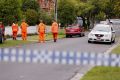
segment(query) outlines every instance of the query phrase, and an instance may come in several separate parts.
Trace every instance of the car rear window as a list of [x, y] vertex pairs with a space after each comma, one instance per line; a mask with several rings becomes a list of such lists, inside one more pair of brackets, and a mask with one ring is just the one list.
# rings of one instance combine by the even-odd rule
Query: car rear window
[[77, 26], [72, 26], [72, 28], [80, 28]]

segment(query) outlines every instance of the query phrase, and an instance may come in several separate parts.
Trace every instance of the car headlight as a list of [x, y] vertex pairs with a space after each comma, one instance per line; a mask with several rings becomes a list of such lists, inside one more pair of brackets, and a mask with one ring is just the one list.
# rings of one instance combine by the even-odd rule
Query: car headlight
[[107, 34], [106, 33], [105, 37], [109, 37], [111, 35]]
[[108, 37], [110, 35], [106, 34], [105, 37]]

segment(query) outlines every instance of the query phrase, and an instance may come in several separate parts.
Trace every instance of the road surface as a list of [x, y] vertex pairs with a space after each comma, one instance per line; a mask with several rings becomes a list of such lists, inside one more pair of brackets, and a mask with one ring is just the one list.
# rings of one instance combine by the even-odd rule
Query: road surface
[[[91, 43], [91, 44], [86, 42], [88, 41], [87, 38], [88, 37], [77, 37], [79, 38], [75, 37], [77, 38], [69, 38], [58, 40], [58, 42], [54, 43], [55, 42], [51, 41], [44, 43], [37, 43], [29, 45], [24, 45], [20, 47], [21, 46], [17, 46], [24, 49], [32, 49], [45, 50], [49, 50], [47, 51], [51, 50], [64, 51], [72, 51], [87, 52], [102, 53], [106, 51], [108, 49], [114, 45], [115, 44], [109, 45], [111, 44], [96, 43]], [[116, 42], [118, 41], [117, 39]]]

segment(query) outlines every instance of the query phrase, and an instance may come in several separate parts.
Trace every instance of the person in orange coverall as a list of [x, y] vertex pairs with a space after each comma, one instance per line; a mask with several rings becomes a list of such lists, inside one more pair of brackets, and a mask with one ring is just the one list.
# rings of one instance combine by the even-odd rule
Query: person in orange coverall
[[54, 42], [58, 41], [57, 40], [58, 34], [58, 24], [54, 19], [51, 27], [51, 29], [53, 36]]
[[18, 28], [18, 24], [13, 23], [12, 26], [13, 39], [14, 40], [16, 40], [17, 34], [19, 29]]
[[44, 43], [45, 41], [45, 31], [46, 27], [42, 20], [40, 20], [40, 24], [38, 26], [38, 30], [39, 38], [39, 42], [43, 43], [42, 42]]
[[22, 38], [23, 40], [27, 40], [27, 29], [28, 25], [25, 21], [24, 19], [21, 24], [21, 30]]

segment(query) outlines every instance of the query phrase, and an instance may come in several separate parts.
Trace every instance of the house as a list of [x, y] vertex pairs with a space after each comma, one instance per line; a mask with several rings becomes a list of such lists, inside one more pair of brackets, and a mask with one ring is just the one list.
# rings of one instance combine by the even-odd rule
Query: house
[[38, 0], [40, 7], [44, 10], [50, 12], [54, 7], [54, 0]]

